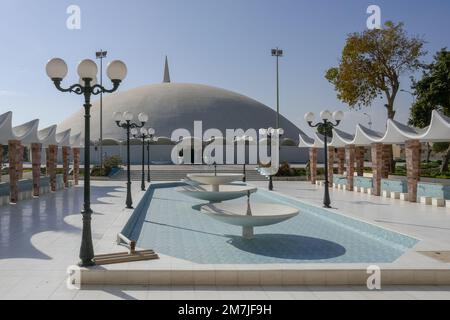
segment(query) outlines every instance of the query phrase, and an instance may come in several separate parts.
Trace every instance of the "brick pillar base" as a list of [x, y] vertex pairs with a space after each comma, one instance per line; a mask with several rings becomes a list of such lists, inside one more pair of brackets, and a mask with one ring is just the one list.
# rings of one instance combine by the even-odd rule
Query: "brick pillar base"
[[32, 162], [32, 166], [33, 188], [33, 196], [38, 197], [40, 196], [40, 181], [41, 171], [40, 173], [41, 167], [41, 144], [37, 143], [33, 143], [32, 145], [31, 143]]
[[347, 163], [347, 190], [352, 191], [353, 191], [354, 185], [354, 175], [355, 155], [355, 145], [347, 145], [346, 147], [347, 153], [346, 157]]
[[421, 145], [420, 141], [416, 140], [410, 140], [406, 142], [405, 147], [406, 159], [408, 191], [408, 198], [410, 202], [417, 202], [417, 185], [420, 180], [420, 173], [421, 151]]
[[58, 147], [55, 145], [50, 145], [48, 148], [48, 153], [49, 159], [47, 160], [48, 162], [48, 172], [50, 177], [50, 181], [51, 191], [55, 192], [57, 188], [56, 183], [56, 164], [57, 158], [56, 160], [57, 155], [57, 151]]
[[18, 199], [19, 192], [17, 183], [19, 179], [19, 163], [20, 141], [16, 140], [12, 140], [8, 142], [9, 158], [9, 166], [10, 188], [10, 199], [11, 203], [17, 203]]
[[383, 154], [382, 159], [383, 163], [382, 168], [382, 177], [383, 179], [387, 179], [389, 176], [390, 171], [391, 173], [391, 166], [392, 158], [391, 160], [392, 154], [392, 145], [383, 145]]
[[311, 179], [310, 180], [312, 184], [315, 184], [317, 179], [317, 148], [311, 148], [309, 149], [310, 165], [310, 175]]
[[79, 184], [79, 177], [80, 159], [80, 149], [78, 148], [73, 148], [73, 157], [74, 161], [73, 174], [74, 184], [77, 185]]
[[383, 170], [383, 144], [379, 143], [376, 143], [371, 145], [372, 164], [373, 180], [373, 190], [372, 194], [378, 196], [380, 196], [381, 192], [381, 182]]
[[331, 184], [333, 183], [334, 165], [334, 158], [335, 148], [333, 147], [328, 147], [328, 179]]
[[356, 171], [358, 176], [363, 176], [364, 174], [364, 164], [365, 148], [363, 147], [356, 147], [355, 153], [356, 167]]
[[343, 175], [345, 170], [345, 148], [339, 148], [337, 149], [338, 167], [338, 173], [339, 175]]
[[69, 160], [70, 148], [68, 147], [62, 147], [63, 161], [63, 177], [65, 189], [69, 187], [69, 181], [68, 177], [69, 173]]

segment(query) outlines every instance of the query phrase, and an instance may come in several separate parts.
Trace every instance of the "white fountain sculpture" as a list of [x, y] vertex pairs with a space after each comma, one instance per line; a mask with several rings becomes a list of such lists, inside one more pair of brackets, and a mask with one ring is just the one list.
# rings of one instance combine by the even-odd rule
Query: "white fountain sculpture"
[[[253, 193], [257, 191], [257, 188], [240, 183], [230, 184], [235, 181], [242, 181], [243, 174], [227, 173], [217, 173], [217, 168], [215, 163], [213, 163], [214, 167], [214, 173], [202, 173], [188, 174], [184, 181], [186, 185], [178, 188], [177, 191], [197, 199], [208, 201], [212, 203], [225, 201], [244, 197], [248, 192]], [[208, 157], [205, 157], [205, 162], [211, 165]]]
[[236, 184], [229, 184], [232, 182], [242, 180], [243, 174], [227, 174], [229, 173], [211, 174], [188, 174], [187, 179], [183, 179], [187, 186], [178, 187], [177, 191], [194, 198], [211, 202], [220, 202], [244, 197], [248, 192], [253, 193], [257, 191], [257, 187], [248, 186], [242, 183]]
[[233, 204], [209, 204], [201, 207], [201, 212], [221, 222], [242, 227], [242, 237], [246, 239], [252, 239], [254, 236], [254, 227], [268, 226], [282, 222], [292, 218], [299, 214], [299, 209], [283, 205], [270, 203], [258, 203], [250, 205], [250, 191], [247, 194], [247, 203]]

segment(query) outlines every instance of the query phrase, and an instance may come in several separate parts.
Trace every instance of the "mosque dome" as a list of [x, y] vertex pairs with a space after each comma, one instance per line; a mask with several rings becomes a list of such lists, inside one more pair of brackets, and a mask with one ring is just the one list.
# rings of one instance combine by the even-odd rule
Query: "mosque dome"
[[[220, 129], [225, 136], [226, 129], [254, 129], [274, 127], [276, 122], [276, 112], [262, 103], [240, 94], [219, 88], [205, 85], [182, 83], [171, 83], [166, 63], [164, 82], [159, 84], [153, 84], [103, 96], [103, 139], [125, 140], [125, 131], [117, 126], [113, 119], [114, 112], [122, 112], [129, 111], [134, 113], [136, 122], [138, 114], [143, 112], [149, 115], [149, 120], [145, 126], [155, 128], [157, 136], [171, 137], [172, 132], [176, 129], [181, 128], [188, 129], [193, 136], [194, 121], [202, 121], [203, 132], [210, 128]], [[81, 110], [67, 118], [58, 126], [58, 130], [72, 129], [72, 132], [81, 132], [84, 136], [84, 112], [82, 108]], [[99, 139], [100, 132], [99, 127], [99, 100], [93, 104], [91, 111], [91, 140], [95, 141]], [[284, 129], [284, 137], [297, 141], [300, 131], [293, 123], [280, 115], [280, 127]]]

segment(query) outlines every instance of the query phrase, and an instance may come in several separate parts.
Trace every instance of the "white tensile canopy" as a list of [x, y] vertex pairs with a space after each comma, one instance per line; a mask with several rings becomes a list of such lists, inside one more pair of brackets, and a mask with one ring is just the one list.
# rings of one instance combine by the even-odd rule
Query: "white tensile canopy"
[[[421, 142], [443, 142], [450, 141], [450, 118], [436, 111], [433, 110], [430, 125], [423, 129], [413, 128], [388, 118], [385, 133], [381, 133], [367, 128], [360, 124], [356, 126], [355, 134], [348, 133], [335, 128], [333, 130], [333, 137], [331, 141], [328, 145], [335, 148], [344, 147], [347, 145], [366, 146], [376, 143], [387, 144], [403, 144], [407, 141], [412, 140], [417, 140]], [[314, 139], [304, 135], [300, 135], [300, 142], [299, 147], [320, 148], [324, 147], [323, 138], [316, 133]]]
[[29, 145], [33, 143], [37, 143], [42, 144], [42, 146], [56, 145], [60, 147], [78, 147], [82, 146], [80, 138], [82, 134], [77, 134], [71, 137], [71, 131], [70, 129], [57, 133], [57, 126], [55, 125], [39, 130], [39, 120], [37, 119], [12, 128], [12, 112], [7, 112], [0, 115], [0, 144], [7, 145], [9, 140], [19, 140], [24, 145]]

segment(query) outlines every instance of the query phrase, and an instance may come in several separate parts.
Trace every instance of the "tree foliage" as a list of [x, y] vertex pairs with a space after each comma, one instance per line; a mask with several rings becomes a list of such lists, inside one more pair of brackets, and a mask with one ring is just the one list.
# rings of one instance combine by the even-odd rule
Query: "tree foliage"
[[347, 104], [352, 108], [369, 107], [376, 98], [385, 96], [387, 102], [386, 106], [389, 118], [393, 119], [395, 115], [394, 102], [400, 87], [400, 75], [418, 70], [422, 66], [420, 58], [427, 53], [423, 50], [424, 41], [417, 37], [409, 37], [403, 27], [403, 23], [396, 24], [388, 21], [382, 29], [367, 30], [363, 32], [348, 35], [339, 66], [328, 70], [325, 76], [328, 81], [334, 85], [338, 99]]
[[431, 115], [433, 110], [437, 110], [447, 115], [450, 115], [450, 51], [443, 49], [434, 56], [434, 61], [430, 64], [424, 67], [424, 71], [422, 77], [419, 81], [413, 81], [412, 88], [416, 97], [416, 101], [411, 108], [410, 113], [409, 124], [421, 128], [428, 126], [431, 120]]
[[[450, 114], [450, 51], [444, 48], [434, 56], [434, 60], [430, 65], [425, 66], [422, 77], [419, 81], [413, 81], [412, 88], [416, 97], [416, 101], [412, 106], [410, 112], [409, 124], [416, 127], [422, 128], [428, 126], [431, 120], [432, 111], [437, 110], [449, 116]], [[433, 150], [438, 153], [443, 152], [447, 150], [443, 160], [441, 171], [448, 171], [448, 166], [450, 158], [450, 149], [448, 143], [433, 143]]]

